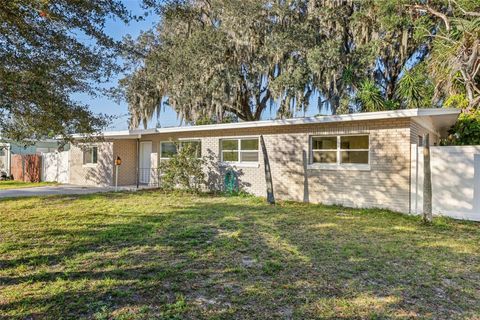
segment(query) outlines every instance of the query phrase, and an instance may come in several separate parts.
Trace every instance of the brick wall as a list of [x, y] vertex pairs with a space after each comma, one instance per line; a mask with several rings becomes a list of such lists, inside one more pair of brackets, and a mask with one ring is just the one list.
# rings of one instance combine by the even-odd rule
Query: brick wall
[[[152, 134], [142, 136], [141, 141], [151, 141], [154, 161], [158, 157], [160, 141], [188, 139], [200, 139], [202, 143], [202, 156], [209, 157], [210, 165], [206, 170], [210, 189], [221, 189], [223, 185], [223, 175], [225, 168], [219, 165], [220, 139], [224, 138], [258, 136], [263, 133], [272, 169], [275, 196], [279, 199], [316, 202], [357, 207], [381, 207], [404, 212], [409, 211], [410, 173], [410, 143], [422, 129], [408, 118], [371, 121], [359, 121], [324, 124], [314, 124], [242, 129], [216, 130], [167, 134]], [[344, 135], [348, 134], [368, 134], [370, 138], [370, 170], [325, 170], [305, 168], [304, 154], [309, 155], [309, 138], [313, 135]], [[115, 140], [106, 144], [106, 152], [102, 152], [102, 162], [110, 164], [110, 169], [100, 165], [96, 171], [98, 175], [104, 167], [108, 172], [104, 176], [109, 176], [113, 171], [113, 159], [118, 154], [123, 160], [119, 181], [119, 185], [134, 185], [136, 181], [136, 140]], [[246, 191], [261, 196], [266, 196], [264, 169], [262, 153], [259, 151], [259, 164], [254, 167], [236, 167], [241, 185]], [[80, 171], [78, 163], [83, 159], [76, 148], [72, 148], [72, 163], [76, 170], [71, 170], [72, 179], [75, 175], [85, 175], [85, 167]], [[93, 181], [76, 177], [77, 181]], [[112, 182], [112, 178], [99, 180]], [[152, 167], [157, 167], [157, 162], [153, 161]]]
[[411, 121], [411, 129], [410, 133], [411, 141], [412, 144], [418, 144], [420, 139], [419, 137], [422, 137], [422, 141], [424, 136], [424, 135], [428, 133], [430, 134], [430, 145], [438, 144], [439, 140], [440, 137], [435, 133], [430, 130], [426, 129], [425, 127], [418, 123], [414, 121]]
[[[266, 136], [266, 143], [270, 150], [275, 192], [278, 198], [301, 201], [306, 200], [316, 203], [337, 204], [354, 207], [383, 207], [398, 211], [408, 212], [409, 200], [409, 129], [410, 123], [408, 119], [387, 120], [307, 126], [295, 132], [290, 128], [279, 134]], [[370, 170], [337, 170], [305, 169], [303, 151], [308, 155], [309, 149], [309, 135], [344, 135], [346, 134], [370, 134]]]
[[[122, 163], [119, 169], [118, 180], [118, 185], [136, 185], [137, 151], [137, 140], [113, 140], [113, 154], [112, 159], [116, 159], [117, 156], [121, 157]], [[112, 184], [116, 184], [114, 180], [112, 180]]]

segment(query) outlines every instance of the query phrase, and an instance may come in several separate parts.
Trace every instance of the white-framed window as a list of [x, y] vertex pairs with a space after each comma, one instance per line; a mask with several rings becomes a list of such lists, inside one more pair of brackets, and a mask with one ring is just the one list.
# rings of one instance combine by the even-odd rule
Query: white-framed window
[[369, 158], [369, 135], [337, 135], [333, 136], [312, 136], [310, 139], [310, 164], [322, 167], [362, 167], [369, 166], [370, 162]]
[[197, 158], [201, 158], [201, 140], [183, 140], [178, 142], [168, 141], [164, 141], [160, 142], [160, 158], [163, 159], [169, 159], [178, 153], [178, 152], [177, 148], [181, 148], [188, 145], [191, 146], [194, 151]]
[[221, 162], [234, 163], [258, 163], [259, 157], [259, 138], [236, 138], [234, 139], [223, 139], [220, 141], [221, 157]]
[[311, 137], [311, 163], [337, 163], [338, 158], [338, 154], [337, 150], [338, 140], [336, 136], [328, 136], [324, 137]]
[[87, 146], [89, 147], [84, 147], [83, 152], [83, 164], [86, 165], [96, 165], [98, 160], [98, 147], [96, 146]]

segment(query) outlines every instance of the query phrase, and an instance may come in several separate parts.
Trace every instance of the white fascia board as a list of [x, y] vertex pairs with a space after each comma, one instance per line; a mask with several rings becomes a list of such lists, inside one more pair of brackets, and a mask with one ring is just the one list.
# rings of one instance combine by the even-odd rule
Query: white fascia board
[[[176, 127], [150, 129], [142, 130], [130, 130], [105, 132], [98, 137], [117, 139], [134, 139], [139, 138], [143, 135], [165, 133], [173, 133], [220, 130], [270, 127], [293, 125], [318, 124], [342, 122], [355, 121], [382, 120], [386, 119], [426, 117], [432, 117], [446, 115], [458, 115], [461, 111], [456, 109], [432, 108], [434, 109], [410, 109], [360, 113], [336, 115], [331, 115], [312, 117], [275, 120], [268, 120], [241, 122], [234, 123]], [[73, 135], [74, 138], [84, 138], [86, 135]]]
[[[156, 133], [156, 129], [150, 129], [148, 130], [136, 130], [128, 131], [130, 130], [116, 131], [109, 131], [103, 132], [100, 134], [91, 135], [94, 137], [102, 138], [121, 139], [140, 139], [142, 134], [147, 134]], [[81, 139], [89, 137], [87, 136], [89, 135], [81, 134], [75, 134], [71, 136], [75, 139]]]
[[413, 110], [417, 110], [418, 112], [417, 116], [432, 116], [451, 115], [457, 115], [457, 116], [461, 113], [461, 109], [447, 108], [431, 108], [429, 109], [411, 109]]
[[214, 130], [239, 129], [248, 128], [267, 127], [271, 127], [289, 125], [316, 124], [355, 121], [378, 120], [411, 117], [435, 116], [452, 114], [453, 115], [457, 115], [461, 112], [456, 109], [407, 109], [403, 110], [396, 110], [376, 112], [357, 113], [353, 114], [332, 115], [324, 116], [278, 120], [270, 120], [243, 122], [224, 124], [217, 124], [196, 126], [182, 127], [158, 128], [156, 133], [167, 133], [188, 132]]

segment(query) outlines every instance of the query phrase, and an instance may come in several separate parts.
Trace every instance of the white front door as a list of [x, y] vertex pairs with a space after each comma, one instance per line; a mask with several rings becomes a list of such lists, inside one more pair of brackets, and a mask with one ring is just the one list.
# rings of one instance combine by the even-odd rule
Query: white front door
[[151, 166], [151, 165], [152, 142], [148, 141], [149, 142], [140, 142], [140, 148], [139, 171], [139, 182], [142, 184], [150, 184]]

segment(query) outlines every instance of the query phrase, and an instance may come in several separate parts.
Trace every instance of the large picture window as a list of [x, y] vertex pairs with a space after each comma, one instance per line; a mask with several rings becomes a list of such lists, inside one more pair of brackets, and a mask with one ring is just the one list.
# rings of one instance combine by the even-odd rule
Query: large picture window
[[258, 162], [259, 156], [259, 143], [258, 138], [243, 138], [239, 139], [225, 139], [221, 140], [221, 160], [224, 162], [251, 163]]
[[98, 147], [96, 146], [92, 146], [90, 147], [85, 147], [84, 151], [83, 152], [83, 164], [86, 165], [93, 165], [97, 164], [98, 158]]
[[311, 141], [310, 162], [313, 164], [340, 165], [369, 165], [369, 135], [354, 135], [346, 136], [331, 136], [311, 137]]
[[183, 141], [175, 142], [170, 141], [166, 142], [160, 142], [160, 155], [161, 159], [169, 159], [175, 155], [176, 155], [178, 151], [177, 148], [181, 148], [185, 146], [191, 146], [191, 148], [195, 154], [194, 156], [198, 158], [201, 158], [201, 141], [199, 140], [187, 140]]

